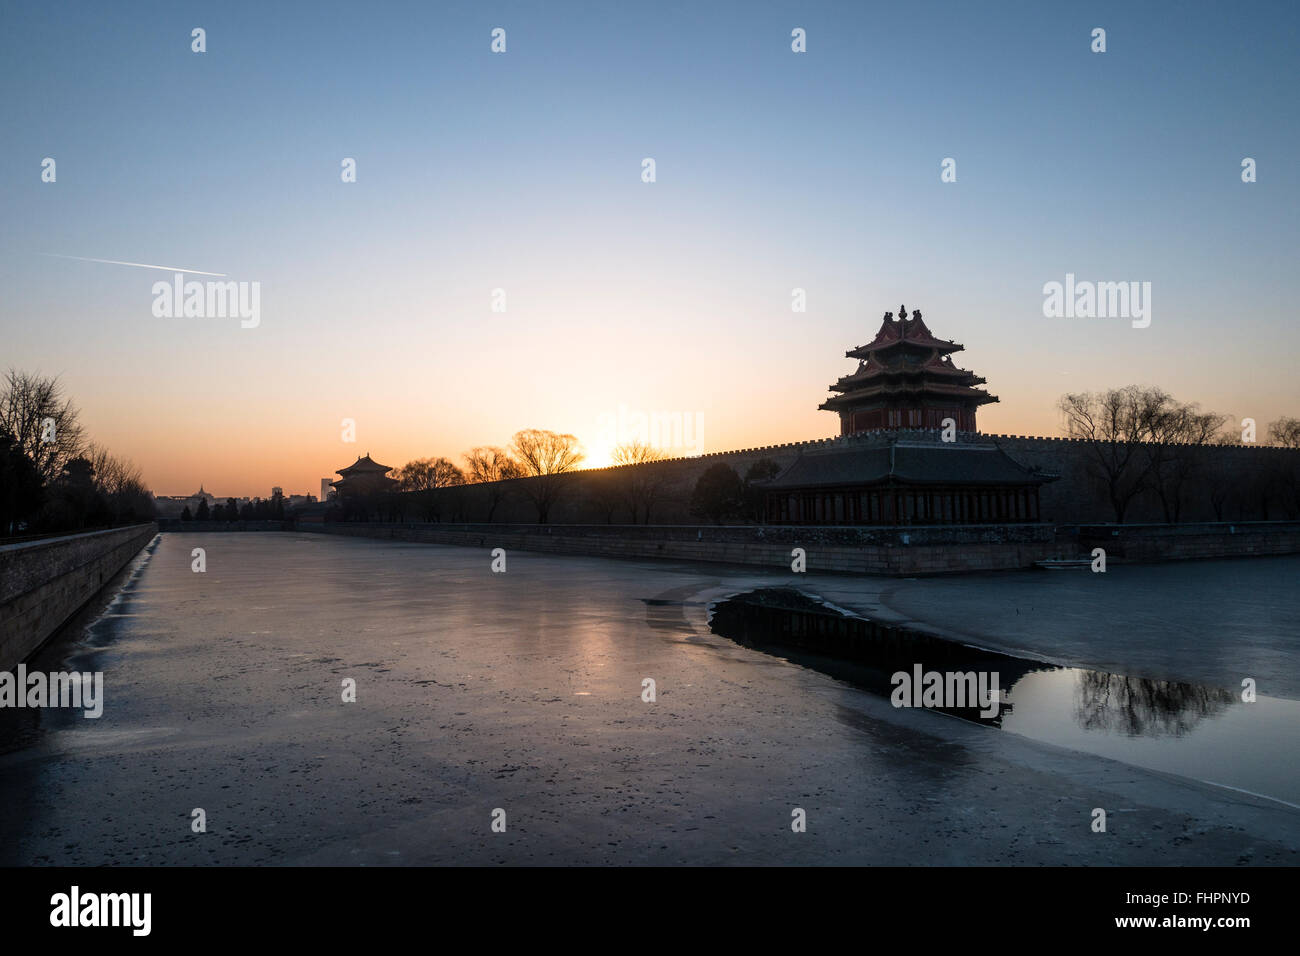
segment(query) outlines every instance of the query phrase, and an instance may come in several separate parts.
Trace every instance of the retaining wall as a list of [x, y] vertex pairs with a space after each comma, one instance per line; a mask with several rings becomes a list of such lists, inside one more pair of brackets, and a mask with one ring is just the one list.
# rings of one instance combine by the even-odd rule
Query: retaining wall
[[283, 520], [194, 521], [185, 521], [178, 518], [158, 518], [156, 522], [160, 531], [180, 532], [235, 532], [258, 531], [282, 531], [292, 527], [291, 523]]
[[119, 572], [156, 535], [158, 527], [153, 523], [0, 546], [0, 670], [9, 670], [29, 657]]
[[675, 559], [790, 569], [795, 546], [806, 550], [806, 570], [897, 575], [912, 575], [1022, 568], [1053, 555], [1056, 548], [1054, 528], [1043, 525], [928, 526], [899, 529], [840, 527], [759, 527], [512, 525], [483, 525], [351, 523], [300, 524], [299, 531], [482, 548], [485, 563], [494, 548], [606, 557]]

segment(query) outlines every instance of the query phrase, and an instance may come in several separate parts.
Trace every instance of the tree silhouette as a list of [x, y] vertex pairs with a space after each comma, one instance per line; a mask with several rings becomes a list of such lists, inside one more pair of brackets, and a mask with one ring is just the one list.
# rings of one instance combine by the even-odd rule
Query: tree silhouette
[[570, 434], [561, 434], [544, 430], [529, 429], [517, 432], [512, 439], [511, 454], [519, 463], [525, 474], [535, 480], [524, 483], [523, 490], [537, 508], [539, 524], [547, 523], [551, 509], [561, 493], [565, 474], [571, 471], [584, 457], [576, 437]]
[[10, 368], [0, 386], [0, 427], [8, 432], [35, 466], [44, 484], [49, 485], [59, 480], [66, 465], [84, 452], [84, 433], [78, 421], [78, 411], [64, 394], [62, 385], [57, 378], [45, 378]]
[[1283, 417], [1269, 424], [1268, 431], [1271, 443], [1288, 448], [1300, 448], [1300, 418]]
[[740, 477], [734, 468], [724, 463], [717, 463], [705, 471], [698, 480], [691, 497], [690, 510], [692, 515], [707, 518], [720, 526], [725, 519], [740, 515], [744, 507], [744, 487]]
[[0, 428], [0, 535], [9, 535], [14, 533], [19, 523], [35, 516], [43, 503], [45, 494], [40, 475], [34, 463], [25, 453], [12, 434]]
[[1153, 430], [1155, 440], [1160, 443], [1148, 449], [1154, 459], [1149, 482], [1161, 502], [1166, 523], [1177, 523], [1181, 518], [1186, 488], [1196, 474], [1205, 464], [1202, 447], [1212, 444], [1229, 417], [1210, 412], [1201, 413], [1197, 405], [1175, 403], [1160, 419]]
[[522, 477], [524, 473], [522, 466], [503, 449], [496, 446], [474, 447], [463, 455], [467, 465], [469, 482], [488, 486], [483, 490], [488, 503], [487, 522], [492, 522], [496, 509], [509, 493], [509, 488], [499, 483], [512, 479]]
[[400, 491], [413, 493], [425, 521], [440, 520], [442, 505], [439, 489], [466, 483], [464, 473], [445, 457], [412, 460], [396, 471]]
[[635, 440], [615, 447], [612, 457], [616, 466], [641, 466], [625, 468], [615, 473], [624, 503], [628, 509], [632, 524], [638, 523], [638, 516], [643, 524], [649, 524], [652, 506], [662, 498], [672, 477], [664, 467], [645, 467], [668, 457], [666, 452], [639, 440]]
[[1142, 444], [1154, 441], [1174, 404], [1172, 397], [1161, 389], [1131, 385], [1098, 393], [1067, 394], [1059, 400], [1058, 406], [1064, 417], [1067, 436], [1087, 442], [1092, 446], [1088, 460], [1089, 473], [1105, 491], [1115, 513], [1116, 523], [1123, 523], [1125, 514], [1133, 499], [1149, 485], [1155, 460]]

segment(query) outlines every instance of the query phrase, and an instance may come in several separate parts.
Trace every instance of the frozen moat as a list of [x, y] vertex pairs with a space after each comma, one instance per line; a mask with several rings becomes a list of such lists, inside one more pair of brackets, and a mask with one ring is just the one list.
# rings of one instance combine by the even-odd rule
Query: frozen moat
[[[1111, 569], [1105, 581], [1069, 572], [910, 581], [788, 574], [660, 562], [613, 561], [512, 552], [505, 575], [491, 573], [488, 550], [390, 543], [315, 534], [164, 534], [121, 596], [92, 627], [49, 646], [32, 667], [103, 671], [105, 702], [100, 720], [56, 710], [0, 712], [0, 864], [355, 864], [499, 863], [1288, 864], [1300, 863], [1300, 810], [1213, 784], [1221, 780], [1082, 747], [1068, 712], [1057, 736], [1014, 732], [1015, 707], [999, 730], [924, 710], [896, 709], [885, 695], [712, 632], [708, 609], [747, 590], [796, 587], [846, 610], [952, 637], [1039, 662], [1209, 687], [1237, 688], [1244, 673], [1292, 719], [1300, 657], [1294, 587], [1300, 559], [1282, 558]], [[1178, 738], [1220, 767], [1223, 753], [1199, 734], [1227, 719], [1215, 711]], [[1108, 832], [1091, 832], [1092, 810], [1108, 809]], [[206, 573], [191, 571], [193, 547], [206, 549]], [[807, 811], [807, 832], [790, 829], [794, 809]], [[193, 811], [202, 808], [208, 830], [192, 832]], [[343, 702], [343, 681], [355, 681], [356, 703]], [[496, 810], [504, 811], [505, 832], [493, 832]], [[646, 679], [654, 680], [655, 701], [643, 700]]]

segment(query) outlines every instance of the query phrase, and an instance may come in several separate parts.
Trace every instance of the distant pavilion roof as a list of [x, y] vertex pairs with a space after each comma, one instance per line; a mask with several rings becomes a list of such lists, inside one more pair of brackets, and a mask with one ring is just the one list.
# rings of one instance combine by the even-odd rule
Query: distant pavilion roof
[[364, 457], [360, 457], [351, 465], [337, 470], [341, 477], [332, 481], [330, 485], [344, 495], [364, 495], [395, 490], [400, 483], [386, 474], [393, 468], [374, 461], [368, 454]]
[[359, 457], [354, 464], [337, 470], [338, 474], [345, 477], [350, 477], [374, 474], [383, 475], [392, 470], [392, 466], [385, 466], [374, 461], [368, 454], [363, 457]]

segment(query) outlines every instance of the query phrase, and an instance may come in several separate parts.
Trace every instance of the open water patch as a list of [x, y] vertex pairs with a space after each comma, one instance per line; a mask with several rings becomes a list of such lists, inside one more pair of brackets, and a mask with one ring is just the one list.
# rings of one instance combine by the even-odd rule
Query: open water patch
[[[737, 595], [713, 605], [709, 626], [714, 633], [748, 647], [818, 671], [897, 702], [902, 698], [914, 705], [1034, 739], [1269, 798], [1300, 808], [1300, 702], [1264, 696], [1243, 703], [1240, 690], [1048, 664], [845, 613], [793, 588], [764, 588]], [[985, 681], [981, 690], [996, 691], [997, 706], [990, 706], [993, 693], [975, 693], [979, 677]], [[922, 688], [936, 691], [927, 704]]]

